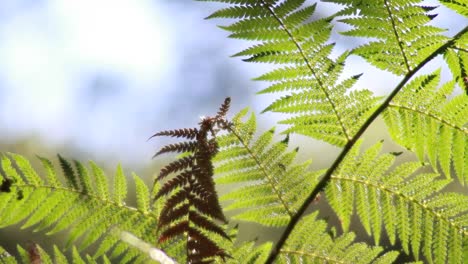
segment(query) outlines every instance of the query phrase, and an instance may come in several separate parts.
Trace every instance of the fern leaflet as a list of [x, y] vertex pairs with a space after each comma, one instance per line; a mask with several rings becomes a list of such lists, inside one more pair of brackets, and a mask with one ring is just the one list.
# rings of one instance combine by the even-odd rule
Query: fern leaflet
[[437, 170], [437, 160], [439, 161], [443, 172], [450, 178], [452, 163], [456, 174], [462, 184], [468, 183], [468, 118], [468, 101], [465, 94], [458, 95], [451, 99], [447, 100], [454, 90], [455, 82], [453, 81], [447, 83], [437, 90], [440, 79], [440, 72], [437, 71], [430, 75], [419, 76], [405, 86], [389, 105], [383, 116], [393, 139], [402, 145], [415, 152], [422, 162], [427, 154], [432, 167]]
[[440, 2], [449, 8], [466, 17], [468, 17], [468, 4], [466, 1], [462, 0], [440, 0]]
[[468, 95], [468, 34], [464, 34], [455, 44], [454, 48], [447, 50], [444, 54], [444, 58], [452, 74], [454, 80], [457, 80], [458, 85], [464, 90], [466, 95]]
[[66, 264], [70, 263], [77, 264], [96, 264], [100, 263], [105, 264], [110, 264], [111, 262], [105, 255], [100, 262], [87, 254], [84, 259], [80, 256], [76, 247], [72, 247], [72, 253], [71, 260], [68, 259], [59, 248], [55, 244], [53, 247], [54, 254], [52, 256], [49, 254], [37, 244], [32, 243], [25, 249], [19, 245], [17, 248], [22, 262], [18, 262], [16, 259], [12, 258], [2, 259], [4, 258], [0, 257], [0, 261], [3, 263], [8, 264], [29, 263], [34, 264], [51, 264], [55, 263]]
[[301, 7], [305, 0], [271, 1], [228, 1], [222, 0], [218, 2], [228, 2], [234, 6], [219, 10], [207, 18], [235, 18], [239, 21], [222, 28], [233, 33], [229, 37], [251, 40], [258, 40], [262, 42], [234, 55], [249, 57], [244, 61], [253, 62], [262, 62], [280, 64], [285, 66], [262, 75], [256, 79], [274, 83], [259, 93], [286, 93], [288, 94], [278, 99], [264, 110], [286, 114], [292, 116], [279, 123], [290, 126], [284, 133], [297, 133], [316, 138], [337, 146], [344, 146], [354, 135], [365, 120], [378, 101], [369, 90], [349, 91], [361, 75], [356, 75], [339, 82], [345, 61], [349, 54], [345, 52], [335, 60], [328, 58], [335, 44], [326, 44], [330, 36], [332, 28], [332, 17], [310, 21], [310, 17], [314, 14], [316, 5]]
[[4, 248], [0, 247], [0, 262], [6, 264], [16, 264], [17, 262], [15, 258], [7, 251]]
[[427, 14], [437, 7], [417, 5], [423, 2], [418, 0], [406, 1], [396, 1], [388, 0], [366, 1], [358, 2], [350, 0], [327, 0], [325, 1], [345, 5], [345, 8], [339, 12], [339, 15], [347, 16], [352, 14], [352, 17], [339, 20], [353, 27], [354, 28], [341, 34], [356, 37], [375, 38], [379, 41], [372, 41], [353, 50], [353, 54], [359, 55], [378, 68], [389, 71], [397, 75], [405, 75], [412, 71], [421, 62], [448, 40], [448, 38], [440, 34], [444, 30], [427, 24], [437, 15]]
[[253, 140], [256, 129], [255, 117], [253, 113], [245, 123], [240, 120], [247, 114], [247, 108], [235, 116], [229, 134], [219, 137], [218, 142], [221, 150], [214, 158], [216, 178], [216, 184], [237, 184], [242, 183], [241, 187], [231, 188], [229, 192], [220, 198], [225, 201], [230, 200], [234, 201], [225, 210], [242, 209], [244, 211], [232, 218], [255, 222], [268, 226], [283, 226], [287, 224], [303, 201], [303, 197], [309, 193], [320, 174], [307, 171], [310, 162], [294, 165], [293, 164], [298, 149], [291, 151], [287, 151], [288, 143], [288, 137], [279, 142], [272, 144], [274, 129], [268, 131], [259, 136], [257, 140]]
[[339, 237], [334, 238], [326, 231], [327, 227], [327, 223], [322, 220], [316, 220], [318, 213], [312, 213], [301, 220], [292, 235], [288, 240], [280, 253], [280, 263], [348, 263], [353, 264], [376, 263], [391, 263], [398, 257], [398, 252], [394, 251], [387, 252], [383, 255], [379, 256], [382, 252], [384, 248], [378, 247], [370, 247], [363, 243], [353, 243], [355, 236], [353, 233], [346, 233]]
[[406, 253], [410, 251], [418, 260], [420, 250], [431, 263], [461, 263], [463, 252], [466, 248], [466, 242], [468, 238], [468, 197], [457, 193], [437, 193], [451, 181], [446, 179], [439, 180], [435, 178], [440, 175], [433, 173], [422, 173], [412, 176], [421, 165], [417, 163], [405, 163], [400, 165], [392, 171], [388, 171], [394, 160], [394, 156], [390, 154], [378, 155], [381, 149], [382, 143], [377, 143], [358, 158], [358, 147], [355, 147], [332, 177], [332, 181], [325, 191], [330, 204], [339, 217], [344, 229], [348, 229], [355, 208], [360, 220], [368, 234], [373, 236], [376, 244], [380, 243], [381, 226], [383, 225], [392, 244], [399, 238]]
[[[0, 227], [10, 226], [24, 220], [22, 228], [35, 226], [35, 231], [41, 231], [50, 234], [68, 229], [69, 234], [67, 243], [69, 247], [80, 238], [79, 250], [82, 250], [103, 239], [93, 257], [96, 259], [106, 254], [111, 258], [125, 256], [121, 263], [132, 261], [137, 263], [147, 261], [148, 257], [137, 250], [131, 248], [114, 235], [112, 229], [117, 228], [130, 231], [150, 242], [152, 229], [156, 224], [157, 215], [147, 202], [150, 197], [143, 197], [147, 191], [142, 190], [141, 180], [135, 176], [135, 180], [140, 193], [137, 199], [138, 207], [134, 208], [126, 206], [124, 202], [126, 198], [126, 180], [121, 168], [118, 166], [114, 184], [114, 197], [109, 197], [109, 191], [106, 177], [100, 168], [91, 162], [92, 174], [80, 162], [74, 161], [76, 171], [70, 162], [61, 157], [59, 159], [68, 183], [67, 186], [61, 183], [51, 162], [44, 158], [40, 158], [47, 175], [42, 178], [34, 171], [27, 160], [19, 155], [10, 153], [1, 157], [1, 166], [4, 182], [11, 182], [10, 190], [0, 192]], [[127, 256], [132, 256], [129, 260], [124, 260]]]

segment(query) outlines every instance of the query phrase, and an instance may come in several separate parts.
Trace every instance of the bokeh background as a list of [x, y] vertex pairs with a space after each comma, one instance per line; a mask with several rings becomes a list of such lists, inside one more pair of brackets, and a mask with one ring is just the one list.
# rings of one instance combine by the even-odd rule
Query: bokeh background
[[[33, 158], [36, 154], [53, 159], [57, 153], [83, 161], [94, 160], [111, 174], [118, 163], [123, 165], [127, 173], [133, 170], [149, 183], [165, 159], [151, 160], [152, 155], [164, 143], [162, 139], [146, 140], [156, 131], [197, 125], [200, 116], [213, 114], [226, 96], [232, 97], [232, 114], [247, 106], [258, 113], [270, 103], [273, 97], [254, 95], [267, 84], [250, 80], [270, 69], [270, 65], [248, 64], [229, 56], [248, 46], [245, 42], [226, 38], [227, 34], [215, 26], [216, 22], [202, 19], [221, 6], [216, 4], [182, 0], [0, 0], [0, 151], [11, 151]], [[356, 87], [370, 89], [378, 95], [386, 95], [399, 81], [390, 74], [370, 67], [361, 59], [353, 57], [348, 60], [347, 76], [365, 72]], [[324, 143], [294, 135], [292, 145], [302, 145], [301, 159], [313, 158], [312, 169], [326, 168], [340, 150]], [[432, 23], [447, 30], [446, 35], [452, 35], [468, 23], [466, 19], [441, 6], [433, 12], [441, 14]], [[0, 245], [13, 251], [16, 243], [28, 240], [51, 243], [38, 237], [29, 229], [18, 231], [18, 226], [0, 232]], [[402, 149], [391, 143], [382, 121], [378, 120], [366, 133], [367, 145], [385, 138], [387, 151], [398, 151]], [[336, 33], [347, 28], [340, 24], [333, 35], [333, 41], [338, 43], [334, 55], [365, 42], [361, 40], [346, 39]], [[260, 131], [274, 126], [279, 116], [267, 113], [259, 116]], [[320, 3], [313, 19], [332, 14], [339, 7], [331, 4]], [[261, 239], [276, 238], [279, 230], [266, 230]], [[441, 60], [436, 58], [424, 72], [430, 72], [441, 65]], [[246, 232], [242, 235], [247, 239], [260, 235]], [[401, 160], [415, 158], [410, 154], [404, 154]], [[425, 4], [439, 4], [428, 0]], [[59, 234], [52, 239], [61, 239]], [[443, 74], [449, 76], [444, 67]]]

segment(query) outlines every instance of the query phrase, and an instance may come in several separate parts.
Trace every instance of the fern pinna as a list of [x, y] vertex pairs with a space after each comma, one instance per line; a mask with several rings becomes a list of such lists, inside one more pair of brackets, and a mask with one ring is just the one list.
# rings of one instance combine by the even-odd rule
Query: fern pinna
[[468, 155], [464, 154], [468, 152], [468, 130], [466, 126], [468, 113], [468, 102], [465, 94], [460, 94], [448, 99], [455, 89], [456, 81], [452, 80], [444, 84], [439, 88], [440, 76], [440, 69], [432, 74], [419, 76], [412, 81], [397, 95], [383, 115], [385, 121], [394, 140], [415, 152], [420, 160], [424, 161], [426, 155], [434, 169], [438, 169], [438, 160], [445, 175], [449, 178], [452, 174], [452, 167], [461, 184], [468, 184]]
[[321, 172], [312, 172], [307, 170], [311, 162], [305, 162], [301, 164], [294, 164], [298, 149], [287, 151], [289, 139], [288, 135], [281, 141], [273, 143], [274, 129], [269, 130], [255, 139], [256, 125], [256, 117], [252, 113], [245, 123], [242, 120], [248, 112], [248, 109], [244, 109], [232, 119], [233, 125], [229, 128], [230, 133], [219, 137], [220, 152], [214, 158], [216, 176], [216, 184], [229, 184], [229, 191], [220, 198], [224, 201], [231, 201], [226, 210], [244, 209], [240, 213], [232, 217], [235, 219], [256, 222], [267, 226], [278, 227], [285, 226], [296, 212], [302, 201], [303, 197], [309, 193], [319, 177]]
[[428, 24], [438, 15], [428, 13], [434, 10], [437, 6], [425, 6], [421, 0], [407, 1], [391, 1], [385, 0], [357, 2], [350, 0], [326, 0], [326, 2], [332, 2], [345, 6], [342, 10], [337, 13], [338, 16], [344, 16], [339, 21], [352, 26], [352, 29], [341, 33], [344, 35], [356, 37], [375, 38], [376, 40], [358, 47], [353, 50], [353, 54], [361, 56], [374, 66], [391, 72], [397, 75], [403, 75], [408, 73], [415, 69], [417, 65], [448, 40], [448, 38], [440, 33], [445, 30]]
[[462, 263], [465, 244], [468, 240], [468, 196], [453, 192], [437, 193], [449, 184], [451, 180], [438, 178], [439, 174], [435, 173], [416, 173], [423, 166], [418, 162], [410, 162], [401, 164], [391, 171], [390, 167], [394, 162], [395, 156], [391, 154], [378, 155], [382, 147], [382, 142], [378, 143], [365, 151], [362, 155], [358, 155], [360, 142], [359, 141], [333, 175], [331, 184], [325, 190], [327, 199], [339, 218], [344, 230], [348, 230], [355, 210], [368, 235], [372, 235], [376, 244], [380, 243], [381, 232], [384, 227], [391, 244], [395, 244], [397, 236], [405, 253], [409, 254], [410, 250], [415, 258], [419, 259], [421, 249], [424, 256], [431, 263]]
[[[62, 183], [61, 177], [50, 160], [40, 157], [43, 168], [44, 175], [34, 170], [26, 158], [17, 154], [9, 153], [2, 155], [0, 166], [3, 180], [2, 189], [0, 193], [0, 228], [20, 223], [22, 228], [33, 227], [35, 232], [43, 232], [50, 235], [67, 230], [67, 237], [66, 248], [73, 248], [75, 263], [84, 263], [78, 253], [95, 246], [94, 254], [90, 252], [86, 262], [91, 263], [100, 261], [107, 263], [111, 260], [119, 260], [119, 263], [146, 263], [151, 262], [150, 257], [138, 249], [130, 246], [119, 238], [122, 230], [130, 232], [148, 242], [152, 241], [154, 236], [154, 228], [156, 224], [160, 206], [156, 203], [150, 203], [150, 191], [144, 182], [138, 176], [133, 175], [134, 182], [137, 192], [136, 207], [127, 206], [127, 180], [120, 165], [116, 171], [112, 186], [102, 169], [92, 162], [89, 163], [90, 170], [79, 161], [70, 162], [59, 155], [59, 161], [66, 183]], [[56, 249], [56, 263], [68, 263], [63, 260], [61, 252]], [[19, 248], [20, 255], [27, 257], [27, 252]], [[158, 190], [157, 185], [154, 191]], [[42, 263], [52, 263], [46, 261]]]
[[213, 177], [213, 167], [211, 159], [218, 151], [218, 146], [216, 138], [216, 133], [230, 125], [225, 116], [229, 108], [230, 98], [226, 98], [215, 117], [203, 117], [198, 128], [173, 130], [158, 132], [151, 137], [162, 136], [181, 137], [193, 141], [186, 141], [182, 143], [167, 145], [154, 155], [171, 152], [181, 152], [187, 154], [162, 168], [156, 180], [162, 180], [172, 173], [179, 173], [175, 177], [167, 181], [156, 195], [155, 200], [168, 195], [160, 215], [158, 225], [160, 231], [159, 238], [160, 243], [182, 237], [185, 242], [187, 263], [209, 263], [213, 261], [215, 256], [224, 259], [229, 256], [222, 247], [218, 246], [205, 232], [215, 233], [229, 240], [229, 238], [224, 229], [213, 221], [215, 219], [226, 223], [227, 221], [223, 213], [215, 188]]
[[333, 16], [312, 21], [311, 17], [315, 14], [316, 5], [301, 7], [306, 0], [280, 1], [265, 0], [257, 1], [225, 1], [221, 0], [218, 2], [228, 2], [236, 5], [215, 12], [207, 18], [235, 18], [240, 20], [230, 25], [220, 27], [232, 33], [229, 37], [250, 40], [258, 40], [262, 42], [233, 55], [237, 56], [247, 56], [246, 61], [251, 62], [270, 63], [286, 65], [262, 75], [255, 79], [274, 83], [258, 93], [263, 94], [282, 94], [287, 93], [268, 106], [264, 111], [268, 111], [282, 113], [289, 117], [279, 122], [290, 127], [283, 133], [296, 133], [322, 140], [334, 145], [343, 146], [350, 141], [376, 104], [378, 100], [369, 90], [350, 91], [362, 74], [357, 74], [339, 81], [349, 52], [345, 52], [335, 59], [329, 59], [335, 43], [327, 43], [333, 28], [331, 23]]

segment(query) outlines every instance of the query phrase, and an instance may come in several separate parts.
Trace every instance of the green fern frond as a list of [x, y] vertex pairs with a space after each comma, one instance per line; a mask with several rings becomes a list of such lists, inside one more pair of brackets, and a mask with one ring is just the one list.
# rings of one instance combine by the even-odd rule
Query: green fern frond
[[236, 225], [228, 230], [230, 240], [227, 240], [220, 237], [213, 237], [213, 239], [217, 244], [221, 244], [224, 249], [231, 253], [231, 257], [222, 262], [219, 261], [215, 263], [239, 264], [243, 264], [246, 263], [250, 264], [259, 263], [264, 263], [272, 247], [272, 243], [268, 242], [260, 244], [255, 241], [250, 241], [240, 240], [238, 237], [238, 226]]
[[[46, 173], [46, 177], [40, 177], [25, 158], [17, 154], [9, 153], [1, 157], [1, 168], [4, 178], [12, 182], [9, 192], [4, 191], [0, 192], [0, 227], [6, 227], [23, 221], [22, 228], [34, 226], [35, 230], [51, 234], [64, 230], [68, 230], [68, 237], [67, 246], [69, 247], [79, 239], [80, 243], [78, 247], [80, 251], [96, 243], [102, 238], [94, 259], [107, 254], [113, 259], [122, 254], [142, 255], [130, 248], [111, 232], [115, 228], [129, 231], [148, 241], [152, 241], [154, 237], [154, 228], [156, 224], [158, 212], [154, 211], [149, 202], [149, 192], [147, 188], [137, 176], [134, 177], [138, 192], [136, 208], [126, 206], [124, 201], [127, 197], [126, 177], [119, 165], [114, 180], [113, 197], [110, 196], [106, 177], [100, 168], [92, 162], [90, 163], [91, 171], [78, 161], [73, 161], [74, 165], [61, 157], [58, 157], [68, 183], [67, 185], [62, 184], [58, 178], [51, 162], [44, 158], [40, 158]], [[142, 261], [146, 261], [147, 257], [143, 255]]]
[[358, 146], [345, 159], [343, 163], [333, 175], [331, 184], [327, 186], [326, 191], [327, 199], [339, 218], [345, 230], [349, 228], [352, 215], [355, 209], [367, 233], [373, 236], [376, 244], [380, 243], [381, 227], [383, 225], [392, 244], [399, 238], [406, 253], [411, 252], [418, 260], [420, 251], [432, 263], [462, 263], [463, 243], [468, 237], [468, 196], [456, 193], [437, 193], [451, 181], [446, 179], [435, 179], [440, 175], [433, 173], [414, 173], [422, 166], [417, 163], [405, 163], [400, 165], [393, 170], [389, 170], [395, 159], [394, 155], [389, 154], [379, 155], [382, 144], [378, 143], [358, 157]]
[[[32, 243], [25, 249], [21, 246], [17, 246], [17, 247], [22, 263], [41, 264], [66, 264], [70, 263], [77, 264], [95, 264], [99, 263], [106, 264], [111, 264], [110, 260], [105, 256], [104, 256], [98, 261], [88, 255], [86, 255], [84, 260], [80, 255], [76, 247], [72, 247], [72, 255], [70, 261], [59, 248], [55, 244], [53, 247], [54, 252], [52, 256], [46, 252], [43, 248], [36, 244]], [[0, 262], [7, 264], [15, 264], [20, 263], [15, 258], [11, 257], [7, 259], [0, 258]]]
[[248, 263], [264, 263], [267, 258], [270, 251], [272, 247], [272, 242], [265, 243], [259, 246], [255, 246], [255, 242], [246, 242], [236, 249], [234, 252], [236, 258], [227, 262], [230, 263], [235, 263], [239, 264]]
[[355, 236], [353, 233], [346, 233], [339, 237], [333, 238], [327, 231], [327, 225], [326, 221], [316, 219], [318, 213], [316, 212], [303, 218], [299, 223], [286, 243], [284, 247], [280, 252], [280, 263], [347, 263], [351, 264], [378, 263], [392, 263], [398, 257], [399, 253], [395, 251], [391, 251], [381, 255], [384, 249], [380, 247], [370, 247], [364, 243], [353, 243]]
[[267, 258], [273, 244], [270, 242], [265, 243], [259, 246], [254, 245], [257, 243], [250, 241], [252, 242], [244, 242], [230, 251], [233, 252], [233, 258], [225, 262], [231, 264], [235, 264], [252, 263], [250, 264], [259, 263], [264, 263]]
[[220, 27], [232, 33], [229, 37], [250, 40], [258, 40], [262, 42], [233, 55], [247, 57], [244, 61], [280, 64], [285, 66], [260, 76], [256, 79], [274, 83], [259, 93], [276, 93], [289, 92], [286, 96], [279, 98], [264, 110], [286, 114], [292, 116], [281, 122], [290, 126], [283, 134], [294, 133], [306, 135], [339, 146], [344, 146], [352, 137], [367, 117], [370, 110], [374, 108], [378, 100], [367, 90], [348, 92], [361, 75], [357, 75], [339, 82], [345, 60], [349, 54], [345, 53], [335, 60], [328, 58], [335, 44], [327, 43], [332, 31], [331, 17], [315, 20], [310, 19], [315, 12], [316, 4], [303, 7], [305, 0], [269, 1], [228, 1], [220, 0], [234, 5], [218, 11], [207, 18], [237, 18], [237, 22], [230, 25]]
[[461, 35], [458, 39], [455, 40], [454, 47], [455, 49], [459, 49], [461, 51], [465, 52], [465, 55], [468, 51], [468, 34], [466, 31], [465, 33]]
[[442, 4], [460, 14], [466, 17], [468, 17], [468, 3], [464, 0], [439, 0]]
[[[260, 245], [254, 241], [240, 241], [238, 238], [238, 226], [229, 229], [228, 234], [230, 241], [221, 236], [210, 233], [205, 233], [209, 238], [232, 255], [230, 257], [224, 260], [219, 259], [215, 259], [215, 263], [240, 264], [248, 263], [246, 264], [264, 263], [272, 247], [272, 243], [270, 242], [264, 243]], [[185, 242], [182, 238], [178, 240], [174, 240], [165, 245], [167, 256], [182, 256], [178, 259], [180, 263], [187, 263], [186, 258], [186, 251]]]
[[7, 251], [2, 247], [0, 247], [0, 263], [9, 264], [16, 264], [17, 262], [15, 258]]
[[389, 128], [392, 138], [400, 144], [415, 152], [422, 162], [427, 155], [433, 168], [437, 170], [437, 160], [440, 163], [442, 170], [448, 178], [451, 174], [451, 163], [459, 180], [463, 184], [468, 183], [468, 118], [468, 98], [463, 94], [450, 98], [455, 86], [455, 81], [448, 82], [438, 89], [441, 72], [437, 71], [432, 74], [417, 77], [405, 87], [400, 92], [389, 105], [388, 109], [383, 114], [384, 119]]
[[444, 54], [444, 58], [452, 74], [454, 80], [457, 80], [458, 85], [464, 90], [466, 95], [468, 95], [468, 34], [465, 34], [464, 38], [461, 38], [459, 42], [456, 43], [458, 49], [459, 48], [463, 50], [456, 51], [456, 48], [447, 50]]
[[429, 25], [429, 23], [436, 15], [428, 14], [436, 7], [428, 6], [422, 6], [422, 1], [417, 0], [407, 1], [380, 0], [374, 1], [364, 1], [358, 2], [350, 0], [327, 0], [325, 1], [345, 5], [345, 7], [339, 14], [351, 17], [338, 20], [353, 27], [353, 29], [341, 33], [344, 35], [356, 37], [373, 38], [377, 40], [361, 46], [355, 49], [352, 53], [362, 57], [375, 66], [383, 70], [387, 70], [397, 75], [405, 75], [414, 69], [418, 64], [429, 56], [434, 51], [446, 42], [448, 38], [440, 34], [445, 30]]
[[241, 187], [231, 188], [229, 192], [221, 197], [222, 201], [232, 201], [225, 210], [242, 209], [243, 212], [233, 217], [235, 219], [255, 222], [269, 226], [285, 226], [301, 204], [304, 196], [310, 191], [320, 174], [308, 171], [309, 162], [298, 164], [293, 163], [298, 150], [287, 151], [288, 144], [287, 139], [273, 144], [274, 129], [267, 131], [254, 140], [254, 136], [256, 129], [256, 120], [253, 114], [244, 122], [240, 121], [247, 113], [247, 108], [233, 118], [233, 126], [229, 129], [231, 133], [217, 138], [220, 149], [219, 153], [214, 157], [216, 184], [242, 184]]

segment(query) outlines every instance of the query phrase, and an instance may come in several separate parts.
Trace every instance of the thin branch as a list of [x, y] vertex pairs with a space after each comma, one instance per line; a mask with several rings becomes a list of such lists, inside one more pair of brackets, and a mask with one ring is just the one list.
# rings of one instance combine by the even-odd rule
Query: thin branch
[[453, 45], [456, 40], [465, 33], [468, 32], [468, 25], [459, 32], [449, 41], [440, 47], [431, 54], [406, 75], [393, 91], [379, 107], [366, 121], [359, 130], [345, 146], [342, 151], [323, 177], [298, 210], [296, 214], [291, 219], [288, 225], [283, 232], [279, 240], [274, 247], [265, 263], [270, 264], [275, 260], [284, 244], [296, 225], [299, 221], [311, 202], [314, 200], [318, 193], [322, 191], [330, 181], [332, 175], [345, 157], [365, 131], [372, 123], [388, 106], [391, 101], [412, 77], [424, 66], [430, 61], [443, 52], [448, 48]]

